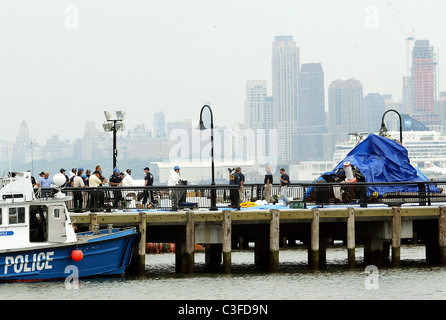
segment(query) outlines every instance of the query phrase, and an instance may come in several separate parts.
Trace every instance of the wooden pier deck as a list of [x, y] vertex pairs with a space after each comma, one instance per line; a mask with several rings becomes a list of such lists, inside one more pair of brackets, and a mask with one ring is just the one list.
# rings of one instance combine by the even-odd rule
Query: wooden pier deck
[[289, 245], [298, 239], [308, 246], [308, 264], [310, 268], [317, 269], [324, 266], [327, 240], [342, 240], [347, 248], [348, 266], [352, 268], [356, 266], [355, 248], [360, 242], [364, 247], [364, 264], [382, 265], [388, 261], [394, 266], [400, 265], [400, 248], [402, 239], [419, 239], [426, 245], [426, 262], [446, 264], [446, 206], [413, 206], [411, 207], [339, 207], [335, 208], [248, 210], [153, 212], [69, 213], [75, 220], [75, 225], [81, 229], [92, 229], [96, 225], [103, 227], [111, 224], [115, 227], [134, 226], [138, 228], [141, 236], [135, 252], [133, 262], [129, 269], [133, 273], [144, 273], [146, 242], [167, 242], [176, 244], [176, 272], [194, 273], [194, 243], [205, 245], [206, 251], [206, 263], [227, 273], [231, 272], [231, 251], [247, 241], [255, 243], [255, 266], [277, 272], [279, 265], [279, 250], [287, 240]]

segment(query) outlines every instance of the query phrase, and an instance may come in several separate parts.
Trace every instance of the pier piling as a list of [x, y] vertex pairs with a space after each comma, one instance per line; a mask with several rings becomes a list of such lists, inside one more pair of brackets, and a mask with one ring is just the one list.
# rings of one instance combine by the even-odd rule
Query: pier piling
[[223, 235], [222, 236], [222, 243], [223, 265], [223, 271], [226, 273], [230, 273], [232, 268], [231, 263], [231, 252], [232, 244], [231, 240], [232, 234], [232, 223], [231, 219], [232, 215], [231, 211], [225, 210], [221, 213], [223, 214], [222, 231]]
[[392, 227], [392, 238], [391, 243], [392, 247], [391, 252], [392, 250], [392, 266], [399, 266], [400, 264], [400, 257], [401, 235], [401, 208], [399, 207], [393, 207], [392, 210], [393, 210]]
[[313, 209], [313, 218], [311, 222], [311, 228], [310, 245], [308, 255], [309, 253], [309, 267], [313, 269], [318, 269], [319, 267], [319, 209]]
[[270, 252], [270, 271], [279, 271], [279, 239], [280, 215], [280, 211], [276, 209], [271, 210], [270, 233], [270, 240], [269, 244]]
[[383, 239], [375, 238], [369, 238], [364, 240], [364, 263], [367, 265], [374, 265], [379, 266], [383, 265], [384, 259], [384, 244], [383, 246], [384, 241]]
[[188, 273], [193, 273], [194, 271], [194, 258], [195, 244], [194, 213], [193, 211], [189, 211], [188, 213], [187, 211], [186, 233], [185, 253], [186, 271]]
[[349, 209], [348, 207], [347, 229], [347, 246], [348, 262], [348, 266], [351, 268], [355, 268], [356, 264], [355, 249], [355, 212], [354, 208], [350, 207]]
[[[146, 233], [147, 227], [146, 212], [140, 212], [140, 221], [138, 225], [139, 241], [134, 247], [132, 260], [130, 264], [125, 271], [129, 274], [138, 275], [144, 275], [145, 271], [145, 266], [146, 244], [146, 239], [147, 235]], [[97, 214], [96, 217], [97, 219]]]
[[446, 207], [442, 206], [440, 208], [440, 213], [438, 221], [438, 241], [439, 247], [440, 263], [442, 264], [446, 264]]

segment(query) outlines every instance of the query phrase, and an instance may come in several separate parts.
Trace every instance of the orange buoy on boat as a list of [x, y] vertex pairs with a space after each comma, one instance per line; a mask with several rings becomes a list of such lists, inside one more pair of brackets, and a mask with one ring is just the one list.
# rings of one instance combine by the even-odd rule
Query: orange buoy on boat
[[73, 250], [71, 254], [72, 259], [77, 262], [81, 261], [83, 258], [83, 252], [81, 250], [77, 249], [75, 250]]

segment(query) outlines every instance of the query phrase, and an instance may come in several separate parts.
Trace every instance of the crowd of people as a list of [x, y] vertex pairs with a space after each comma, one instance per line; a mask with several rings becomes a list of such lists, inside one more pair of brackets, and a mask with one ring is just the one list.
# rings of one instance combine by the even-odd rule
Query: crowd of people
[[[92, 173], [90, 169], [84, 170], [83, 167], [73, 168], [68, 172], [63, 168], [60, 169], [59, 173], [65, 176], [66, 181], [61, 187], [71, 187], [75, 188], [92, 187], [96, 188], [104, 185], [115, 186], [134, 186], [131, 168], [121, 172], [118, 168], [114, 168], [112, 175], [107, 179], [103, 173], [101, 165], [97, 165]], [[32, 183], [35, 188], [40, 188], [45, 189], [54, 187], [53, 179], [48, 172], [40, 172], [38, 181], [33, 177], [31, 177]], [[89, 206], [94, 211], [103, 206], [104, 198], [103, 192], [98, 191], [94, 191], [90, 193], [88, 198]], [[73, 191], [73, 199], [74, 207], [76, 212], [81, 211], [83, 206], [83, 198], [82, 191]], [[154, 178], [148, 167], [144, 168], [145, 175], [144, 186], [152, 186]], [[117, 208], [119, 204], [124, 198], [120, 189], [113, 192], [113, 206]], [[149, 191], [144, 191], [144, 196], [142, 201], [143, 205], [147, 204]], [[150, 201], [153, 201], [153, 191], [151, 191]]]
[[[114, 167], [113, 174], [107, 179], [103, 174], [101, 166], [98, 164], [92, 174], [90, 169], [85, 170], [81, 167], [77, 168], [72, 168], [68, 174], [64, 168], [60, 169], [60, 174], [64, 175], [66, 179], [64, 186], [77, 188], [86, 187], [97, 187], [106, 185], [113, 186], [135, 186], [131, 169], [120, 171]], [[231, 207], [239, 207], [241, 202], [245, 201], [243, 189], [245, 178], [240, 167], [229, 169], [229, 185], [238, 185], [238, 189], [231, 189], [230, 193]], [[279, 192], [284, 206], [288, 205], [290, 201], [287, 195], [290, 179], [284, 168], [280, 168], [280, 177]], [[267, 165], [264, 180], [264, 199], [269, 203], [274, 203], [275, 201], [272, 195], [273, 176], [268, 165]], [[32, 183], [37, 188], [53, 188], [53, 182], [48, 172], [41, 172], [38, 183], [32, 176]], [[187, 184], [187, 182], [180, 177], [180, 167], [175, 165], [167, 182], [167, 186], [175, 186], [181, 184]], [[103, 196], [101, 192], [92, 192], [88, 200], [90, 208], [99, 208], [103, 202]], [[145, 206], [155, 202], [154, 195], [152, 190], [144, 190], [142, 193], [141, 203]], [[149, 167], [144, 167], [144, 186], [153, 186], [154, 178]], [[75, 209], [81, 210], [83, 204], [82, 191], [74, 191], [74, 203]], [[123, 198], [121, 189], [113, 192], [113, 206], [117, 208], [120, 202]], [[176, 207], [181, 200], [182, 194], [177, 193], [181, 191], [176, 191], [171, 196], [173, 201], [172, 206]]]
[[[239, 207], [240, 203], [245, 202], [243, 189], [245, 178], [240, 167], [233, 169], [229, 168], [229, 185], [237, 185], [238, 189], [231, 190], [230, 195], [231, 203], [231, 207]], [[279, 190], [280, 196], [282, 199], [284, 207], [288, 205], [290, 201], [288, 197], [288, 190], [290, 183], [290, 178], [283, 167], [282, 169], [281, 167], [279, 181], [280, 179]], [[273, 176], [268, 165], [265, 169], [266, 171], [264, 181], [265, 200], [268, 203], [273, 203], [275, 202], [272, 195]]]
[[[114, 169], [112, 175], [108, 181], [105, 177], [102, 171], [101, 165], [97, 165], [92, 174], [90, 169], [85, 170], [81, 167], [77, 168], [72, 168], [68, 174], [64, 168], [60, 169], [60, 173], [66, 177], [66, 183], [62, 186], [73, 187], [96, 187], [107, 184], [107, 182], [112, 186], [133, 186], [134, 182], [131, 173], [131, 168], [121, 172], [116, 168]], [[40, 172], [38, 182], [33, 176], [32, 179], [33, 186], [39, 188], [50, 188], [54, 186], [53, 181], [48, 172]]]

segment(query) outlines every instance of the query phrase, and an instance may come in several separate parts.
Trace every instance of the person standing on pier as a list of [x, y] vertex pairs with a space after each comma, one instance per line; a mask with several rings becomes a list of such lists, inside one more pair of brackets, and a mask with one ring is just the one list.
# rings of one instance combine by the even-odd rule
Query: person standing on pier
[[280, 171], [281, 175], [280, 180], [280, 185], [279, 189], [280, 195], [283, 201], [283, 205], [286, 206], [288, 205], [289, 201], [288, 197], [287, 199], [288, 186], [289, 188], [290, 179], [286, 172], [284, 168], [281, 168]]
[[[102, 186], [106, 184], [107, 182], [107, 180], [103, 174], [102, 171], [101, 165], [97, 165], [96, 168], [96, 170], [99, 174], [98, 178], [102, 181], [101, 182], [99, 185], [100, 186]], [[99, 195], [99, 204], [102, 209], [104, 207], [104, 203], [105, 197], [104, 192], [100, 192]]]
[[88, 182], [91, 175], [91, 170], [89, 169], [87, 169], [85, 175], [84, 182], [87, 187], [89, 184]]
[[[120, 175], [119, 174], [119, 170], [116, 168], [114, 168], [112, 177], [111, 175], [109, 179], [109, 185], [115, 187], [117, 187], [121, 185], [122, 181], [122, 179]], [[122, 194], [120, 190], [115, 190], [117, 191], [113, 191], [113, 195], [114, 199], [113, 204], [114, 208], [118, 208], [119, 204], [119, 203], [122, 199]]]
[[239, 188], [239, 199], [240, 203], [245, 201], [245, 199], [243, 189], [244, 184], [245, 180], [245, 177], [243, 173], [242, 172], [241, 167], [237, 167], [236, 170], [236, 171], [238, 174], [240, 179]]
[[238, 168], [234, 170], [229, 170], [229, 184], [232, 185], [237, 185], [239, 189], [231, 189], [230, 191], [231, 207], [233, 208], [237, 208], [239, 207], [240, 199], [240, 176], [238, 172]]
[[127, 169], [125, 173], [123, 171], [122, 173], [124, 176], [122, 182], [122, 186], [132, 186], [134, 185], [133, 178], [131, 176], [131, 169]]
[[265, 199], [267, 202], [268, 203], [272, 203], [273, 201], [273, 200], [271, 196], [272, 191], [273, 177], [270, 171], [270, 166], [266, 166], [266, 172], [264, 180], [265, 188]]
[[[145, 167], [144, 170], [145, 171], [144, 186], [149, 187], [153, 186], [154, 177], [153, 176], [150, 172], [150, 169], [147, 167]], [[143, 205], [146, 205], [149, 193], [149, 191], [148, 190], [144, 190], [143, 195], [143, 199], [142, 201]], [[150, 202], [153, 203], [153, 192], [151, 189], [150, 194]]]
[[[169, 186], [177, 186], [182, 181], [180, 173], [180, 168], [177, 164], [171, 172], [171, 174], [167, 182], [168, 187]], [[172, 210], [175, 211], [177, 210], [181, 195], [179, 190], [173, 188], [173, 189], [170, 190], [172, 206]]]
[[[99, 211], [100, 203], [99, 205], [100, 197], [100, 191], [96, 190], [92, 192], [91, 191], [90, 204], [91, 212], [95, 212]], [[90, 176], [89, 181], [89, 187], [93, 187], [96, 188], [100, 186], [101, 182], [100, 175], [99, 171], [94, 171], [93, 175]]]
[[[75, 208], [74, 212], [82, 212], [83, 202], [83, 195], [82, 191], [74, 191], [74, 208]], [[73, 187], [75, 188], [86, 187], [86, 186], [82, 177], [83, 173], [83, 169], [81, 168], [80, 168], [77, 173], [73, 180]]]

